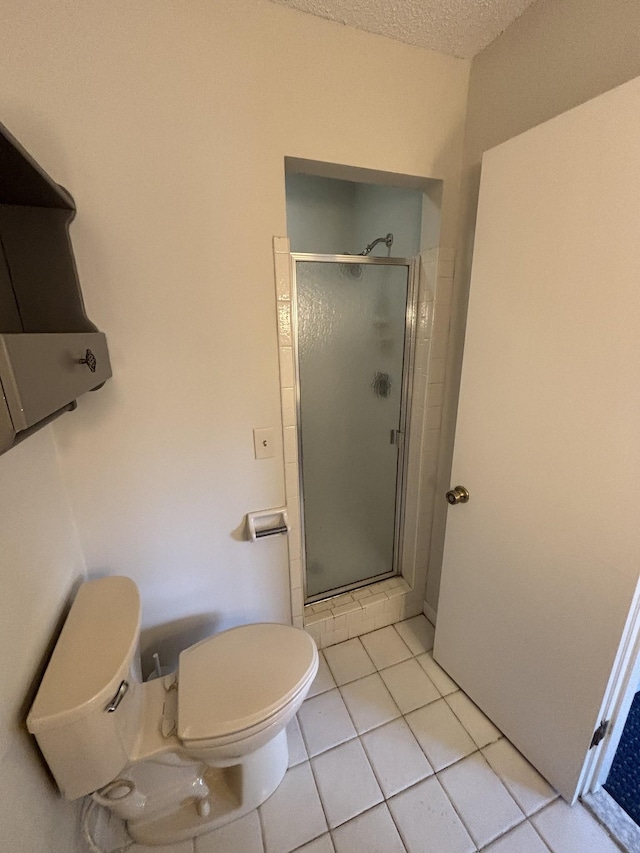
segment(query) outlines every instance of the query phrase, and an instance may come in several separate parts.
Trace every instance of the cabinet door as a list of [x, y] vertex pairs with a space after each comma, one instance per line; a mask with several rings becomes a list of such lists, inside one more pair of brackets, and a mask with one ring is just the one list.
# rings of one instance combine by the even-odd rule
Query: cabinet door
[[16, 432], [30, 427], [76, 399], [82, 394], [99, 386], [112, 376], [105, 335], [98, 332], [82, 333], [36, 334], [0, 334], [0, 379], [13, 425]]

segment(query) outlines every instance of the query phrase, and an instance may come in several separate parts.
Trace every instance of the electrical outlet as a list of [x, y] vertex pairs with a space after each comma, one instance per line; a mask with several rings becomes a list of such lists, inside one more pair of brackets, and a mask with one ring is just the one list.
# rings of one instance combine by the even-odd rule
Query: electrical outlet
[[253, 430], [254, 438], [255, 458], [258, 459], [270, 458], [274, 456], [275, 452], [274, 445], [274, 428], [261, 428]]

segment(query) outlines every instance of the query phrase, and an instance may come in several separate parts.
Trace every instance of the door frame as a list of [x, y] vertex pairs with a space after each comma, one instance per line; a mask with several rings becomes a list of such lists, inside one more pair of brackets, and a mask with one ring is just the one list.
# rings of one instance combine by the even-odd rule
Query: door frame
[[595, 749], [594, 754], [585, 767], [583, 777], [579, 787], [580, 795], [597, 792], [606, 781], [623, 733], [630, 707], [636, 692], [640, 689], [640, 582], [636, 589], [630, 610], [604, 699], [600, 719], [609, 721], [608, 731], [600, 749]]
[[298, 460], [298, 498], [300, 518], [301, 562], [304, 604], [310, 604], [360, 587], [369, 580], [355, 582], [312, 596], [307, 595], [306, 548], [305, 541], [302, 436], [301, 424], [297, 281], [296, 271], [298, 262], [308, 262], [380, 266], [403, 266], [407, 268], [407, 291], [405, 316], [398, 452], [392, 568], [389, 572], [374, 577], [370, 582], [378, 582], [401, 574], [406, 502], [406, 489], [408, 462], [408, 428], [410, 424], [418, 306], [418, 259], [353, 255], [305, 253], [291, 253], [291, 260], [291, 319]]

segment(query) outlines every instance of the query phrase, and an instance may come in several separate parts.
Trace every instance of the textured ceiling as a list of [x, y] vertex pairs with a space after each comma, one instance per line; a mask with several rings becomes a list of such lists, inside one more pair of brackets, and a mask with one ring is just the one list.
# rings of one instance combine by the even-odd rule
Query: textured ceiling
[[273, 0], [275, 2], [356, 28], [458, 57], [471, 58], [491, 42], [535, 0]]

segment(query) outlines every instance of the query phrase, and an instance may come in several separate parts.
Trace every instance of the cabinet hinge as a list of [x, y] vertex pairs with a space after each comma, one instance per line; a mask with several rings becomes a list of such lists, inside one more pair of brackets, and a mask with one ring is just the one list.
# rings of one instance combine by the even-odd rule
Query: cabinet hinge
[[602, 721], [594, 733], [592, 739], [590, 746], [590, 749], [595, 747], [599, 745], [602, 741], [606, 735], [609, 727], [610, 721], [609, 720], [605, 721]]

